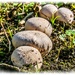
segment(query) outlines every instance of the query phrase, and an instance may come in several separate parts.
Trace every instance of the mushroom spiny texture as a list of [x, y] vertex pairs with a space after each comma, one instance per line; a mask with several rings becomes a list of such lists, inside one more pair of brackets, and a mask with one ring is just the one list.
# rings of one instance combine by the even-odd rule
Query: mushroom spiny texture
[[31, 46], [39, 50], [42, 55], [44, 56], [48, 54], [52, 48], [52, 41], [51, 40], [46, 34], [39, 31], [22, 31], [17, 33], [13, 36], [12, 40], [13, 46], [16, 48], [20, 46]]
[[57, 18], [57, 20], [62, 21], [68, 23], [72, 23], [73, 19], [74, 19], [74, 15], [72, 11], [69, 9], [64, 7], [60, 7], [62, 8], [59, 8], [56, 14], [56, 16], [60, 16]]
[[14, 65], [20, 67], [24, 67], [24, 65], [29, 65], [29, 64], [33, 65], [34, 68], [39, 69], [41, 68], [43, 60], [41, 55], [39, 51], [35, 48], [28, 46], [21, 46], [19, 47], [13, 51], [12, 55], [11, 56], [11, 60], [13, 64]]
[[52, 19], [52, 16], [53, 14], [54, 16], [58, 9], [57, 8], [57, 7], [51, 4], [48, 4], [44, 6], [43, 7], [40, 11], [40, 16], [49, 20], [51, 17]]
[[27, 30], [38, 30], [42, 32], [43, 32], [49, 36], [51, 35], [52, 31], [52, 26], [51, 25], [46, 19], [38, 17], [34, 17], [32, 18], [31, 18], [26, 21], [25, 28]]

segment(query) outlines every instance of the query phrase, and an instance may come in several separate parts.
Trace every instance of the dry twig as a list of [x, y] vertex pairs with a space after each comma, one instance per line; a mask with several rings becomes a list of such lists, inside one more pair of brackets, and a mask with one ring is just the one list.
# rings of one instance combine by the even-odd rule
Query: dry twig
[[[5, 63], [0, 63], [0, 69], [2, 70], [6, 69], [7, 67], [7, 71], [9, 69], [13, 71], [14, 70], [20, 72], [20, 69], [17, 67], [10, 65], [9, 65]], [[3, 68], [4, 68], [5, 69], [3, 69]]]
[[1, 20], [1, 25], [3, 29], [5, 35], [8, 41], [9, 45], [9, 52], [11, 49], [11, 43], [9, 39], [6, 31], [3, 25], [2, 21]]

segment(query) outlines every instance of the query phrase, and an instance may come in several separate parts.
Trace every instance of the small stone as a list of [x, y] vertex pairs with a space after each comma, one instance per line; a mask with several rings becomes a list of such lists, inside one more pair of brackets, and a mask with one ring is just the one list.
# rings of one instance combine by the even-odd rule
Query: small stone
[[[20, 67], [25, 67], [22, 65], [27, 65], [31, 64], [34, 65], [35, 61], [37, 63], [34, 67], [34, 68], [39, 69], [41, 68], [43, 60], [41, 55], [39, 51], [35, 48], [28, 46], [21, 46], [19, 47], [13, 51], [12, 55], [11, 56], [11, 60], [13, 64], [14, 65]], [[39, 57], [40, 60], [38, 60]], [[18, 54], [19, 51], [19, 56]], [[32, 51], [33, 49], [33, 53]], [[36, 55], [36, 53], [37, 53], [37, 54]], [[39, 63], [40, 62], [42, 63]], [[37, 66], [38, 66], [38, 67], [37, 68]]]
[[35, 17], [28, 19], [25, 24], [25, 29], [28, 30], [37, 30], [43, 32], [49, 36], [51, 35], [52, 31], [52, 27], [50, 23], [50, 21], [49, 23], [46, 19], [39, 17]]
[[58, 16], [57, 20], [62, 21], [66, 23], [70, 23], [71, 24], [72, 23], [74, 19], [74, 15], [72, 11], [70, 9], [63, 7], [61, 7], [61, 9], [60, 7], [56, 13], [56, 16]]
[[49, 20], [50, 19], [51, 19], [54, 14], [55, 17], [55, 14], [57, 11], [58, 10], [57, 7], [52, 4], [48, 4], [44, 6], [43, 7], [40, 12], [40, 16], [44, 18]]
[[22, 31], [15, 34], [12, 39], [12, 43], [15, 48], [22, 46], [31, 46], [37, 49], [41, 52], [42, 56], [46, 56], [50, 51], [51, 50], [53, 45], [51, 40], [47, 35], [42, 32], [38, 31], [31, 31], [27, 30], [29, 31]]

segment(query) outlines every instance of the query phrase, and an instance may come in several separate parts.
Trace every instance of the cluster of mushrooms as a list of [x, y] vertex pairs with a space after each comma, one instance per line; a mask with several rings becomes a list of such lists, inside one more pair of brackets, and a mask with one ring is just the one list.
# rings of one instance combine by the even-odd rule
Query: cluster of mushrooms
[[51, 50], [53, 45], [51, 40], [50, 38], [52, 31], [52, 27], [49, 21], [47, 20], [51, 19], [52, 15], [56, 16], [54, 17], [60, 16], [57, 19], [57, 20], [62, 21], [68, 23], [72, 23], [72, 22], [74, 18], [73, 12], [67, 8], [63, 7], [62, 7], [58, 9], [57, 8], [57, 7], [51, 4], [46, 4], [48, 5], [45, 5], [41, 8], [40, 13], [40, 17], [33, 17], [28, 19], [25, 24], [25, 31], [22, 31], [15, 34], [12, 39], [12, 43], [15, 48], [15, 49], [12, 54], [11, 56], [11, 60], [13, 64], [14, 65], [20, 67], [24, 67], [24, 65], [27, 65], [32, 64], [36, 69], [40, 69], [43, 63], [43, 59], [42, 57], [46, 56], [50, 51]]

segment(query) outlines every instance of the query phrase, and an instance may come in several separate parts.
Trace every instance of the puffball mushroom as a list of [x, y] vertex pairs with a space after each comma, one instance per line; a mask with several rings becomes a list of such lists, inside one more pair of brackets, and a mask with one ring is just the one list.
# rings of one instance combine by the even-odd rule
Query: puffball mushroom
[[15, 34], [12, 39], [12, 43], [15, 48], [19, 47], [20, 46], [31, 46], [39, 50], [42, 55], [42, 56], [46, 56], [50, 51], [52, 48], [52, 42], [50, 38], [45, 34], [39, 31], [31, 31], [27, 30], [29, 31], [22, 31]]
[[25, 28], [27, 30], [38, 30], [42, 32], [43, 32], [49, 36], [51, 35], [52, 31], [52, 27], [50, 23], [45, 19], [40, 17], [34, 17], [32, 18], [31, 18], [26, 21]]
[[40, 16], [44, 18], [50, 20], [48, 19], [52, 18], [52, 16], [53, 14], [54, 16], [57, 11], [58, 10], [57, 7], [52, 4], [48, 4], [44, 6], [43, 7], [40, 11]]
[[58, 16], [57, 20], [62, 21], [68, 23], [72, 23], [73, 19], [74, 19], [74, 15], [72, 11], [69, 9], [64, 7], [60, 7], [62, 8], [59, 8], [56, 14], [56, 16]]
[[35, 48], [28, 46], [21, 46], [19, 47], [13, 51], [12, 55], [11, 56], [11, 60], [13, 64], [14, 65], [20, 67], [24, 67], [24, 65], [29, 65], [29, 64], [33, 65], [34, 68], [39, 69], [41, 68], [43, 60], [41, 55], [39, 51]]

